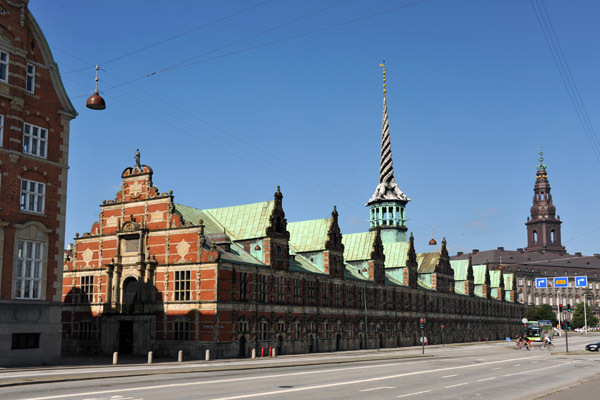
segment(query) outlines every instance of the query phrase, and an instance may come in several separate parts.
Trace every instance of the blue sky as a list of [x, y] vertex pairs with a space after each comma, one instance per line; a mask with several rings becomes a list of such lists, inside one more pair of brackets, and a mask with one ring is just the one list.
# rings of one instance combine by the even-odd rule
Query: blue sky
[[[438, 244], [445, 235], [451, 253], [504, 246], [508, 250], [526, 246], [525, 222], [531, 208], [539, 145], [543, 147], [555, 205], [563, 222], [562, 239], [569, 252], [599, 253], [600, 226], [598, 173], [600, 161], [586, 134], [595, 137], [600, 107], [600, 31], [597, 24], [600, 2], [545, 0], [544, 4], [591, 124], [584, 130], [559, 74], [530, 0], [328, 1], [238, 0], [226, 1], [128, 1], [32, 0], [29, 5], [50, 44], [68, 93], [80, 115], [71, 124], [66, 240], [89, 230], [98, 217], [102, 199], [113, 199], [120, 187], [122, 170], [133, 165], [135, 149], [140, 148], [142, 163], [154, 168], [154, 183], [162, 193], [173, 189], [176, 202], [199, 208], [222, 207], [270, 200], [280, 184], [288, 221], [326, 218], [336, 204], [343, 234], [368, 230], [368, 209], [364, 206], [378, 183], [382, 103], [381, 61], [385, 59], [388, 79], [388, 103], [395, 176], [400, 188], [412, 199], [407, 209], [409, 231], [415, 233], [417, 252], [438, 250], [427, 245], [433, 226]], [[100, 64], [100, 90], [108, 105], [104, 112], [87, 110], [84, 102], [94, 89], [94, 64]]]

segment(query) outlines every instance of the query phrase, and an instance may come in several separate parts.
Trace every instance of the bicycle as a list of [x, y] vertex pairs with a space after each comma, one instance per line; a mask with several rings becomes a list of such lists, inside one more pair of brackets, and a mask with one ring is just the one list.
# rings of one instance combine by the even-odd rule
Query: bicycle
[[554, 350], [554, 345], [551, 343], [544, 343], [543, 345], [538, 348], [541, 350], [547, 350], [551, 351]]

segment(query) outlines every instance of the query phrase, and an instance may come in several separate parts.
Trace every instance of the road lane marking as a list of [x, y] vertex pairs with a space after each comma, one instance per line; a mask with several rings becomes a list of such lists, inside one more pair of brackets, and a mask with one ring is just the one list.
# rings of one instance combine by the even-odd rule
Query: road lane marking
[[426, 390], [424, 391], [423, 391], [407, 394], [396, 396], [399, 398], [410, 396], [426, 393], [430, 392], [432, 390]]
[[466, 382], [464, 383], [463, 383], [447, 386], [443, 388], [445, 389], [452, 388], [454, 387], [466, 385], [469, 383]]
[[361, 392], [365, 392], [370, 391], [384, 389], [395, 389], [395, 387], [387, 386], [384, 386], [380, 387], [372, 388], [360, 390]]
[[570, 361], [565, 363], [551, 366], [542, 368], [538, 368], [534, 370], [528, 371], [528, 370], [510, 374], [502, 375], [505, 377], [507, 377], [517, 375], [524, 373], [541, 371], [542, 370], [554, 368], [573, 363], [573, 361]]
[[496, 368], [491, 369], [492, 371], [494, 370], [498, 370], [502, 369], [498, 367]]
[[478, 382], [481, 382], [491, 380], [496, 379], [496, 377], [493, 377], [489, 378], [479, 379]]
[[453, 377], [458, 376], [457, 374], [455, 374], [451, 375], [443, 376], [442, 379]]
[[[479, 368], [483, 366], [529, 359], [532, 357], [542, 357], [542, 355], [503, 360], [493, 361], [485, 363], [477, 363], [469, 365], [448, 367], [429, 370], [411, 372], [365, 379], [359, 380], [354, 380], [296, 388], [290, 388], [268, 392], [256, 393], [227, 397], [212, 399], [215, 400], [229, 400], [256, 397], [279, 394], [288, 393], [354, 384], [379, 381], [403, 377], [413, 376], [445, 371], [454, 371], [459, 369], [474, 368]], [[31, 398], [26, 400], [38, 400], [61, 399], [83, 396], [111, 393], [119, 393], [150, 390], [206, 385], [224, 383], [250, 381], [256, 381], [256, 376], [248, 377], [211, 380], [200, 382], [177, 383], [131, 388], [107, 390], [83, 393], [69, 394]], [[325, 372], [330, 372], [333, 370], [321, 370], [317, 371], [309, 371], [281, 374], [265, 375], [260, 377], [261, 380], [313, 374], [321, 374]], [[337, 371], [342, 371], [346, 369], [338, 367]]]
[[517, 367], [523, 365], [521, 364], [516, 364], [512, 367]]

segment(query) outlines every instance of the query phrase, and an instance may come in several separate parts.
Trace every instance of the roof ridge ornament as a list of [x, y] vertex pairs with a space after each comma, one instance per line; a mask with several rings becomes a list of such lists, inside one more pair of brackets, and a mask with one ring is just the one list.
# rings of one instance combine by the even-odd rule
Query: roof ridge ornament
[[537, 170], [540, 171], [545, 170], [547, 166], [546, 164], [543, 164], [544, 159], [543, 156], [542, 146], [540, 146], [539, 149], [540, 149], [539, 156], [539, 160], [540, 164], [537, 166]]

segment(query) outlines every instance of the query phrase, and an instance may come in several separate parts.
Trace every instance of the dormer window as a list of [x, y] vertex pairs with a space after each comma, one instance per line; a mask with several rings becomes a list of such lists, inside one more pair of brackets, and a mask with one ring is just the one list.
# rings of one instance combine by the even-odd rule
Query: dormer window
[[4, 82], [8, 82], [8, 73], [9, 57], [8, 53], [4, 51], [0, 51], [0, 81]]

